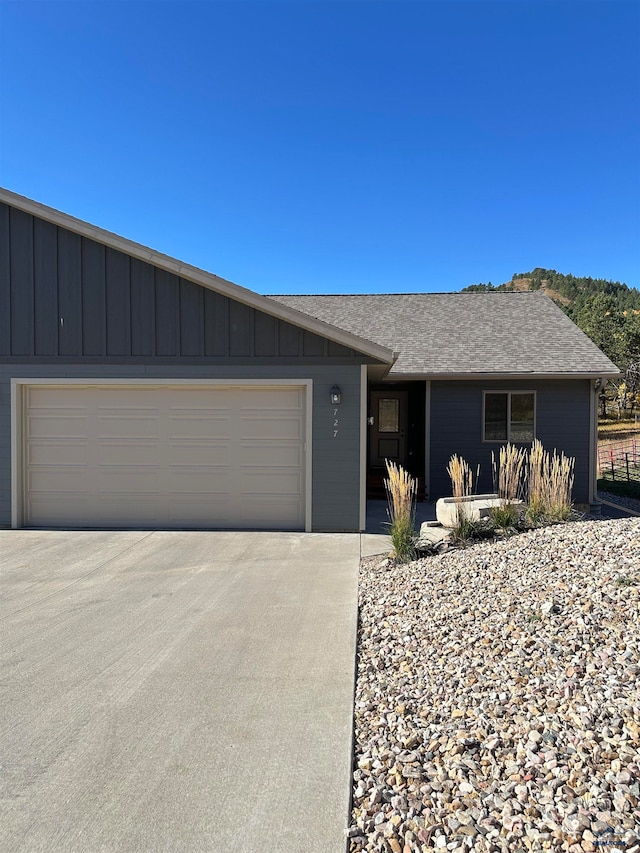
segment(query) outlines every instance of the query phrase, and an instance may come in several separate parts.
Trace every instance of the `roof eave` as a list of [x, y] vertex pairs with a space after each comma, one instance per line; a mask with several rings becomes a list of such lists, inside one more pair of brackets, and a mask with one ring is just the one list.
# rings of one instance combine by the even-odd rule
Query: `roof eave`
[[179, 276], [270, 315], [340, 344], [386, 364], [394, 363], [394, 354], [391, 350], [348, 332], [220, 277], [155, 250], [1, 187], [0, 188], [0, 201], [35, 216]]
[[454, 372], [450, 373], [440, 372], [408, 373], [396, 372], [391, 368], [385, 378], [396, 381], [438, 380], [519, 380], [534, 379], [538, 380], [567, 379], [587, 379], [591, 380], [616, 378], [622, 375], [620, 371], [608, 371], [596, 370], [588, 372], [549, 372], [539, 373], [534, 371], [518, 372]]

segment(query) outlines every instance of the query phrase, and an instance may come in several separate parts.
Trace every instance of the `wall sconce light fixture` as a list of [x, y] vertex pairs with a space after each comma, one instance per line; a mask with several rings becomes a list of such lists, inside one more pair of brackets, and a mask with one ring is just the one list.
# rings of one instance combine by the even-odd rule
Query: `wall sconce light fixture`
[[330, 392], [330, 400], [332, 405], [337, 405], [341, 403], [341, 389], [337, 385], [333, 385]]

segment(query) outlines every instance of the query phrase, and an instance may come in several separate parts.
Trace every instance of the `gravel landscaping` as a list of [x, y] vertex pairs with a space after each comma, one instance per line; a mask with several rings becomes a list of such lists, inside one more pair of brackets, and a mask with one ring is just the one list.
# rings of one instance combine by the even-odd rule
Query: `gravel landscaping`
[[585, 521], [545, 528], [396, 566], [381, 557], [362, 560], [360, 580], [360, 616], [355, 715], [355, 750], [349, 850], [405, 852], [433, 850], [528, 851], [640, 850], [640, 518], [609, 521]]

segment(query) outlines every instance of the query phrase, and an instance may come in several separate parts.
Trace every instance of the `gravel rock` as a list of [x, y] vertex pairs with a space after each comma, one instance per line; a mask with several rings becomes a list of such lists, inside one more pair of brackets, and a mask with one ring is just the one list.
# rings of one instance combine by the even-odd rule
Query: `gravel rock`
[[587, 521], [545, 528], [396, 566], [373, 557], [362, 561], [360, 583], [360, 619], [356, 697], [353, 807], [349, 835], [349, 851], [504, 851], [633, 849], [640, 841], [640, 518], [611, 521]]

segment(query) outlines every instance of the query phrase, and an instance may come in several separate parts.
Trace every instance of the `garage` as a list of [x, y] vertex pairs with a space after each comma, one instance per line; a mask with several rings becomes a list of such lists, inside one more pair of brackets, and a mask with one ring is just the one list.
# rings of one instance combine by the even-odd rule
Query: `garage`
[[306, 528], [306, 386], [298, 384], [85, 384], [27, 384], [21, 387], [23, 525], [28, 526], [93, 528], [201, 528], [302, 530]]
[[370, 370], [381, 377], [395, 360], [392, 350], [189, 264], [0, 188], [0, 527], [175, 529], [246, 529], [342, 532], [364, 529], [366, 501], [366, 389]]

